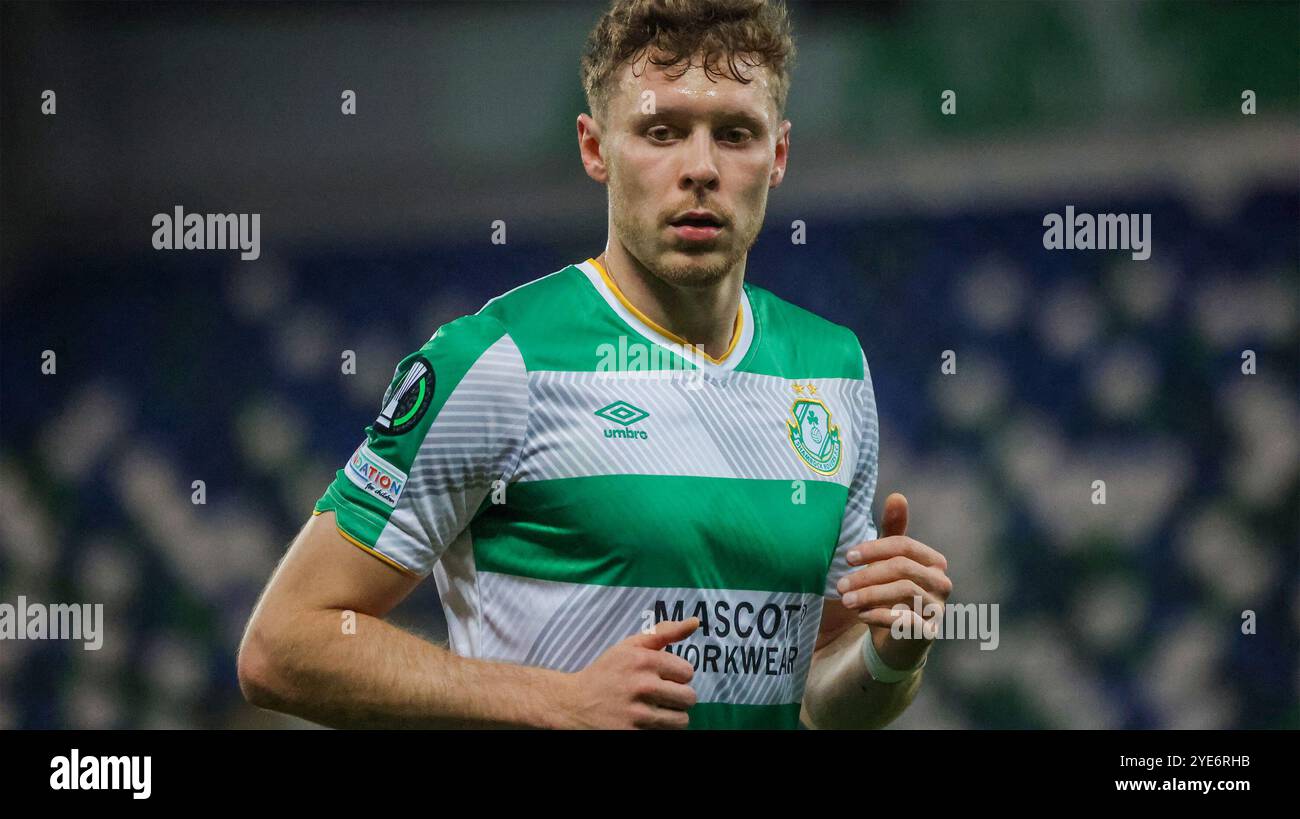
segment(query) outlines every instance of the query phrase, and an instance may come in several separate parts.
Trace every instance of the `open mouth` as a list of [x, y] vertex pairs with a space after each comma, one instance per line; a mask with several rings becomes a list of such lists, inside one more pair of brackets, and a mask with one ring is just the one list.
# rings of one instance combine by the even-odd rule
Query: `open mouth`
[[670, 224], [675, 227], [682, 227], [721, 228], [724, 224], [716, 218], [705, 216], [687, 216], [671, 221]]

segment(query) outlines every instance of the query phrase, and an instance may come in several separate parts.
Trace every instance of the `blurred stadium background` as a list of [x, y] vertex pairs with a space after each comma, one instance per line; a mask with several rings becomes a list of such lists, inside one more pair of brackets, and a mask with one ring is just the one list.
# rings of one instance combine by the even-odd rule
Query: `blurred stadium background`
[[[1000, 603], [1000, 646], [942, 642], [902, 727], [1300, 728], [1300, 92], [1296, 3], [901, 2], [792, 4], [797, 39], [791, 165], [749, 264], [749, 279], [859, 332], [871, 363], [882, 421], [880, 492], [910, 496], [913, 534], [949, 555], [957, 602]], [[102, 651], [57, 642], [0, 642], [0, 727], [199, 727], [303, 725], [244, 705], [235, 682], [234, 650], [252, 604], [278, 558], [375, 414], [395, 362], [443, 324], [506, 289], [601, 252], [605, 227], [604, 191], [581, 172], [575, 142], [578, 54], [599, 2], [439, 4], [6, 4], [0, 12], [3, 224], [0, 367], [0, 601], [104, 602], [108, 623]], [[190, 212], [260, 212], [262, 259], [242, 263], [233, 252], [154, 252], [150, 218], [180, 203]], [[1042, 217], [1069, 204], [1081, 211], [1152, 213], [1153, 253], [1044, 251]], [[398, 620], [438, 640], [443, 620], [430, 582], [399, 609]], [[357, 116], [339, 114], [341, 90], [358, 92]], [[40, 115], [40, 93], [57, 91], [58, 115]], [[957, 91], [957, 115], [940, 115], [940, 93]], [[44, 349], [57, 351], [57, 376], [39, 372]], [[942, 351], [957, 353], [957, 375], [940, 375]], [[788, 241], [793, 220], [807, 223], [807, 245]], [[1259, 114], [1242, 115], [1242, 90], [1255, 91]], [[1094, 479], [1107, 481], [1107, 505], [1091, 504]], [[356, 351], [356, 375], [341, 374], [341, 351]], [[1256, 352], [1258, 374], [1241, 373], [1243, 350]], [[192, 481], [205, 481], [207, 504], [191, 504]], [[507, 245], [489, 242], [496, 219], [507, 224]], [[1256, 613], [1258, 633], [1241, 634], [1245, 609]]]

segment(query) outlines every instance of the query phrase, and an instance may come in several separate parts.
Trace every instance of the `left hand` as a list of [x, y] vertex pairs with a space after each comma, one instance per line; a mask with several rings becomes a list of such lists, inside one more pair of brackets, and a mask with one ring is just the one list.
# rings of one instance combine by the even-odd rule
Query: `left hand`
[[[935, 618], [925, 619], [925, 609], [941, 612], [954, 586], [946, 574], [947, 559], [936, 550], [905, 535], [908, 517], [908, 503], [903, 495], [894, 492], [885, 501], [881, 539], [856, 544], [848, 554], [849, 565], [865, 567], [841, 577], [837, 585], [844, 605], [871, 627], [871, 638], [881, 659], [892, 668], [904, 669], [916, 666], [931, 645], [938, 628]], [[890, 629], [900, 617], [913, 621], [899, 623], [902, 638], [895, 637]], [[919, 633], [925, 636], [911, 640], [910, 635]]]

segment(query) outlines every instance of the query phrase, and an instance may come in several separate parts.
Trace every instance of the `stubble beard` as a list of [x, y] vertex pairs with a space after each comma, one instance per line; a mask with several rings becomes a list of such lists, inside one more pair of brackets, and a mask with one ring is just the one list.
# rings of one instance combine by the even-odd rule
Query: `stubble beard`
[[617, 185], [611, 184], [612, 207], [611, 216], [617, 233], [628, 252], [658, 279], [676, 287], [701, 288], [715, 285], [726, 277], [745, 257], [755, 242], [764, 217], [766, 202], [762, 203], [754, 221], [746, 223], [732, 221], [726, 229], [732, 233], [731, 239], [721, 256], [716, 252], [673, 253], [675, 257], [688, 256], [688, 261], [674, 261], [664, 258], [673, 246], [664, 247], [661, 243], [662, 223], [657, 217], [652, 223], [637, 219], [636, 205], [625, 198]]

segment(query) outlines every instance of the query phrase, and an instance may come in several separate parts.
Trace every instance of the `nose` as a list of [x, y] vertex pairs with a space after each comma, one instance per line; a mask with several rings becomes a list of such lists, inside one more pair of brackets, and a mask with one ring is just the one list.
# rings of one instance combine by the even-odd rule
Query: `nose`
[[696, 188], [706, 190], [714, 190], [718, 187], [719, 177], [715, 153], [716, 147], [709, 129], [699, 128], [694, 131], [684, 147], [685, 153], [679, 184], [684, 191]]

